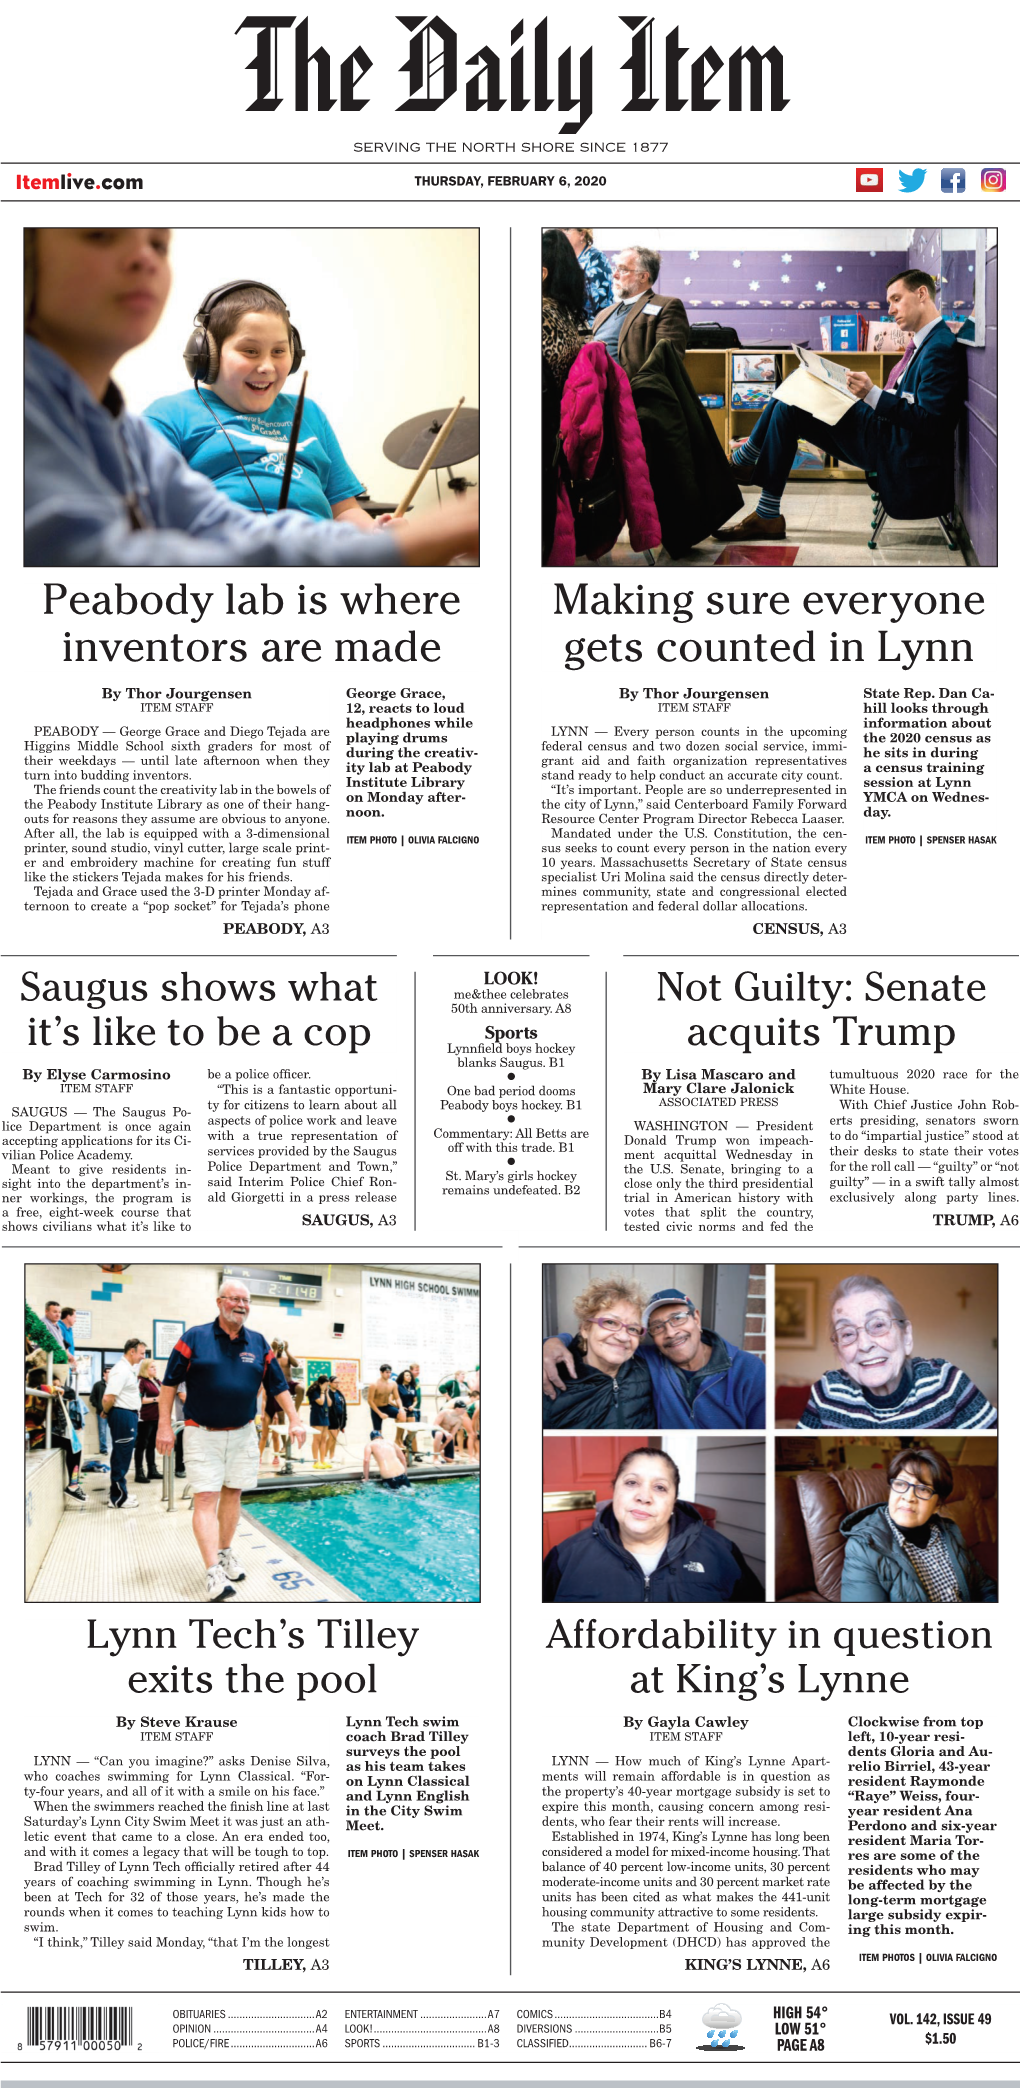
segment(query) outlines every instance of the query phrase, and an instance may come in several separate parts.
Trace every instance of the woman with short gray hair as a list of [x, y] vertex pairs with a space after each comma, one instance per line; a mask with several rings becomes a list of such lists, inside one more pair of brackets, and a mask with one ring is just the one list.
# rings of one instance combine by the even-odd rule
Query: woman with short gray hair
[[928, 1360], [914, 1357], [914, 1331], [905, 1310], [887, 1285], [872, 1275], [860, 1273], [843, 1278], [832, 1295], [829, 1332], [839, 1361], [814, 1384], [798, 1430], [838, 1432], [882, 1429], [900, 1433], [937, 1430], [978, 1431], [997, 1429], [997, 1413], [961, 1368], [943, 1359]]

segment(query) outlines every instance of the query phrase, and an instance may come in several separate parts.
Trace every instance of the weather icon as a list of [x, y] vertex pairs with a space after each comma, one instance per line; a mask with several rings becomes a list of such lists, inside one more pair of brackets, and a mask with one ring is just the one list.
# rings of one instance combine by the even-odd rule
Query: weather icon
[[708, 2033], [707, 2042], [697, 2048], [701, 2050], [731, 2051], [745, 2049], [736, 2042], [738, 2029], [742, 2021], [741, 2012], [726, 2001], [720, 2001], [711, 2005], [703, 2014], [701, 2020]]

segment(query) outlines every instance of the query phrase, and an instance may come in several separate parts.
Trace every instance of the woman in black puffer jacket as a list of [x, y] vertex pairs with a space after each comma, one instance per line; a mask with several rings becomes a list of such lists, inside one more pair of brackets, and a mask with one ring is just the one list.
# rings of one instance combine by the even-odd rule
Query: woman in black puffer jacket
[[636, 1449], [623, 1458], [615, 1476], [612, 1500], [599, 1506], [592, 1526], [553, 1548], [544, 1560], [543, 1600], [547, 1602], [651, 1602], [682, 1603], [738, 1600], [763, 1601], [764, 1590], [735, 1545], [709, 1528], [692, 1505], [679, 1500], [679, 1471], [672, 1458], [662, 1451]]

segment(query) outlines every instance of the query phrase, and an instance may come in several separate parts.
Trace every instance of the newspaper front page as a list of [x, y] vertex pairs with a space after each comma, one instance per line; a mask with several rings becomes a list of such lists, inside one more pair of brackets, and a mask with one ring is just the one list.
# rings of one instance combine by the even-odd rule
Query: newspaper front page
[[803, 6], [764, 19], [452, 5], [438, 14], [146, 14], [117, 1], [13, 22], [4, 276], [25, 309], [7, 536], [5, 1302], [25, 1345], [10, 1472], [5, 2061], [19, 2082], [702, 2081], [1007, 2081], [1015, 2076], [1015, 1547], [999, 1524], [999, 1381], [1017, 1367], [1012, 1307], [1020, 1214], [1012, 507], [998, 468], [999, 247], [1012, 233], [1009, 65], [949, 12], [849, 18], [829, 49]]

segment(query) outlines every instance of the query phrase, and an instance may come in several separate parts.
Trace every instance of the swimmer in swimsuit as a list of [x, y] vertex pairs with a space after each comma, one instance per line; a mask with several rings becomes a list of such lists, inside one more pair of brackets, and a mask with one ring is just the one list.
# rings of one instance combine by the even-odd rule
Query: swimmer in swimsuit
[[396, 1395], [398, 1391], [393, 1379], [392, 1365], [380, 1365], [380, 1374], [378, 1380], [367, 1388], [367, 1396], [374, 1430], [381, 1432], [384, 1417], [404, 1423], [408, 1418]]
[[368, 1483], [372, 1461], [377, 1465], [382, 1484], [391, 1492], [411, 1484], [407, 1469], [407, 1458], [402, 1446], [392, 1444], [377, 1434], [373, 1434], [363, 1452], [363, 1485]]

